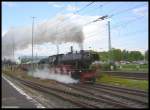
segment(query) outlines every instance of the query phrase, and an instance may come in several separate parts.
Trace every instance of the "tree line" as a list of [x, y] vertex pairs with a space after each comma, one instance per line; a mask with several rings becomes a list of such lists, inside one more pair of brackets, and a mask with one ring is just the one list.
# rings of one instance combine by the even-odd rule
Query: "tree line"
[[148, 61], [148, 50], [143, 54], [139, 51], [133, 51], [123, 50], [112, 48], [111, 51], [105, 52], [107, 51], [99, 52], [100, 60], [103, 61], [108, 61], [110, 59], [114, 61], [129, 61], [130, 62], [135, 61], [144, 60]]

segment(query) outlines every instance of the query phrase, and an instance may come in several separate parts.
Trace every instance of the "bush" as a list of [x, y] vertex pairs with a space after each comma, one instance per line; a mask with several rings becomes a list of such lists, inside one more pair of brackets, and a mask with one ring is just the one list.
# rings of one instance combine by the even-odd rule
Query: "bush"
[[99, 69], [103, 71], [110, 71], [111, 69], [110, 70], [111, 66], [113, 66], [113, 70], [116, 70], [116, 65], [114, 64], [105, 63], [103, 64], [92, 64], [90, 67], [91, 70], [94, 70]]
[[116, 70], [116, 65], [114, 64], [110, 64], [106, 63], [106, 64], [101, 65], [103, 71], [110, 71], [111, 70], [111, 66], [113, 66], [113, 70]]
[[110, 64], [103, 64], [101, 69], [107, 71], [105, 70], [110, 70]]
[[140, 65], [140, 68], [148, 68], [148, 65], [147, 64], [144, 64]]
[[88, 69], [95, 70], [98, 68], [101, 69], [101, 64], [94, 64], [90, 65], [90, 68]]

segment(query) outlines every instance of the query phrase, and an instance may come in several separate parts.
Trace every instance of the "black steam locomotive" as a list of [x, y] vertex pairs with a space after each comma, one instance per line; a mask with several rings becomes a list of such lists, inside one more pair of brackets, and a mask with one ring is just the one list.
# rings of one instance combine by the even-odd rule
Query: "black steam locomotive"
[[[31, 69], [35, 70], [36, 68], [41, 69], [48, 67], [53, 73], [60, 74], [66, 74], [70, 76], [75, 79], [77, 79], [81, 82], [90, 81], [95, 82], [96, 76], [96, 68], [94, 69], [90, 69], [91, 64], [95, 61], [97, 61], [99, 60], [99, 56], [97, 52], [95, 52], [88, 50], [81, 50], [77, 52], [73, 52], [73, 48], [71, 46], [71, 52], [69, 52], [66, 54], [59, 54], [50, 56], [46, 58], [42, 59], [38, 62], [21, 63], [21, 64], [16, 67], [19, 68], [20, 68], [25, 71], [30, 71]], [[3, 64], [10, 64], [10, 61], [3, 61]]]
[[50, 56], [49, 56], [48, 60], [50, 65], [60, 65], [58, 64], [69, 65], [67, 64], [74, 66], [74, 68], [79, 69], [88, 69], [91, 63], [97, 60], [99, 60], [99, 57], [97, 53], [89, 51], [82, 50], [79, 52], [74, 52], [76, 53], [70, 52], [66, 54], [61, 54]]
[[[82, 50], [78, 52], [77, 51], [75, 52], [72, 51], [72, 47], [70, 52], [66, 54], [59, 54], [50, 56], [47, 58], [43, 59], [38, 63], [41, 64], [49, 64], [51, 68], [52, 67], [55, 68], [61, 72], [59, 73], [66, 74], [71, 74], [71, 76], [75, 79], [79, 79], [79, 80], [84, 82], [85, 81], [95, 81], [96, 74], [96, 70], [90, 70], [89, 67], [92, 63], [93, 62], [99, 60], [99, 56], [98, 53], [87, 50]], [[58, 72], [56, 71], [55, 71], [56, 73]]]

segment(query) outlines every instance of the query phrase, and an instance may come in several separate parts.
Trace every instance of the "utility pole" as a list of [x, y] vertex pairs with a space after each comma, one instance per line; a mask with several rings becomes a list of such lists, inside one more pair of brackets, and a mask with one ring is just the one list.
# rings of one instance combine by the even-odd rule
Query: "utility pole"
[[111, 42], [110, 29], [110, 21], [108, 21], [108, 46], [109, 58], [109, 62], [110, 64], [112, 59], [110, 58], [112, 58], [111, 55]]
[[59, 44], [57, 42], [56, 46], [57, 44], [57, 56], [59, 53]]
[[109, 51], [111, 51], [111, 42], [110, 29], [110, 21], [108, 21], [108, 43]]
[[13, 58], [15, 59], [14, 53], [15, 49], [15, 45], [14, 36], [12, 36], [13, 41], [12, 39], [13, 45], [12, 44], [13, 51]]
[[113, 70], [114, 68], [114, 66], [112, 66], [113, 60], [112, 58], [114, 57], [112, 57], [113, 53], [112, 55], [111, 43], [111, 39], [110, 26], [110, 21], [108, 21], [108, 42], [109, 54], [109, 58], [110, 70]]
[[[59, 42], [56, 42], [57, 52], [57, 56], [59, 53]], [[58, 32], [59, 24], [57, 24], [56, 29], [56, 38], [58, 34]]]
[[37, 18], [33, 16], [32, 19], [33, 19], [32, 26], [32, 76], [33, 74], [33, 39], [34, 27], [34, 19]]
[[[12, 34], [12, 59], [15, 63], [14, 51], [15, 50], [14, 47], [14, 36]], [[14, 70], [13, 65], [12, 63], [11, 67], [11, 71], [13, 71]]]
[[[15, 59], [15, 53], [14, 55], [15, 51], [15, 42], [14, 35], [14, 31], [12, 34], [12, 59]], [[12, 31], [14, 28], [15, 27], [11, 27]]]
[[146, 63], [146, 50], [144, 53], [144, 63]]

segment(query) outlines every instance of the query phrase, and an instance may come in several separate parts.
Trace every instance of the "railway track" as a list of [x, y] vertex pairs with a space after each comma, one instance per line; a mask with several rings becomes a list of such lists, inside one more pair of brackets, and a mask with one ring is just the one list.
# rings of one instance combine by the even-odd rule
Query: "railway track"
[[97, 83], [93, 85], [95, 86], [94, 87], [104, 88], [112, 90], [121, 92], [135, 95], [148, 97], [148, 92], [141, 90], [133, 89], [129, 88], [131, 89], [128, 88], [115, 86], [114, 85], [112, 86], [113, 85], [101, 84], [103, 83], [99, 84]]
[[130, 72], [116, 71], [102, 71], [102, 73], [115, 76], [128, 78], [129, 79], [142, 80], [148, 80], [148, 73], [146, 72]]
[[114, 75], [115, 77], [122, 78], [130, 79], [135, 80], [148, 80], [148, 78], [139, 78], [126, 76]]
[[[120, 103], [116, 102], [113, 100], [109, 99], [109, 100], [106, 98], [99, 97], [99, 98], [95, 96], [86, 93], [80, 90], [78, 90], [78, 92], [72, 88], [69, 89], [67, 86], [65, 89], [63, 89], [56, 85], [54, 86], [56, 87], [50, 86], [48, 87], [34, 82], [22, 80], [17, 78], [14, 78], [19, 81], [23, 84], [27, 86], [37, 90], [40, 91], [52, 94], [64, 100], [66, 100], [72, 103], [77, 105], [81, 108], [104, 108], [102, 107], [107, 108], [131, 108], [123, 103]], [[59, 90], [58, 88], [59, 87]]]
[[60, 98], [61, 99], [66, 100], [74, 104], [79, 106], [79, 108], [97, 108], [97, 106], [95, 106], [89, 103], [86, 103], [86, 100], [84, 103], [82, 100], [82, 102], [79, 100], [74, 96], [72, 96], [68, 94], [63, 91], [63, 93], [61, 90], [61, 92], [58, 90], [54, 88], [47, 87], [34, 82], [24, 80], [14, 77], [12, 78], [18, 81], [24, 85], [36, 90], [42, 92], [49, 94], [51, 94], [55, 96]]
[[[84, 93], [88, 93], [87, 95], [89, 94], [101, 99], [109, 100], [110, 101], [117, 105], [117, 104], [121, 104], [120, 105], [125, 107], [125, 106], [129, 108], [140, 108], [138, 107], [142, 108], [143, 106], [143, 108], [148, 106], [148, 93], [144, 91], [131, 89], [120, 87], [107, 85], [105, 84], [96, 84], [92, 85], [88, 84], [89, 85], [85, 84], [79, 84], [81, 85], [75, 84], [64, 84], [57, 82], [59, 84], [64, 86], [65, 87], [67, 86], [68, 87], [76, 89], [80, 91], [83, 91]], [[100, 87], [96, 87], [101, 85], [102, 85], [103, 85], [104, 88]], [[118, 93], [122, 92], [121, 93], [121, 94]], [[114, 88], [116, 89], [111, 89]], [[136, 98], [137, 97], [139, 98]]]
[[[23, 84], [36, 90], [39, 91], [49, 94], [51, 94], [63, 100], [70, 102], [75, 105], [76, 105], [80, 108], [145, 108], [148, 106], [148, 102], [140, 99], [136, 99], [135, 96], [137, 95], [141, 97], [141, 98], [146, 97], [147, 98], [146, 92], [143, 91], [137, 92], [137, 90], [129, 90], [125, 88], [113, 87], [109, 85], [99, 84], [92, 85], [90, 84], [63, 84], [55, 81], [55, 83], [51, 84], [48, 86], [42, 85], [38, 83], [33, 82], [28, 80], [23, 80], [19, 78], [13, 77], [13, 78], [17, 80]], [[131, 92], [127, 92], [127, 90], [129, 91]], [[129, 96], [125, 96], [128, 94]], [[131, 96], [132, 94], [132, 97], [129, 97]], [[122, 94], [119, 93], [121, 92]], [[122, 92], [123, 91], [125, 92]]]
[[93, 85], [93, 87], [90, 85], [81, 85], [77, 87], [80, 88], [85, 88], [85, 90], [90, 91], [88, 90], [93, 90], [99, 92], [99, 94], [103, 94], [105, 96], [116, 100], [119, 101], [123, 102], [128, 105], [136, 108], [137, 107], [147, 107], [148, 105], [148, 95], [145, 94], [143, 97], [143, 93], [140, 97], [139, 95], [135, 93], [136, 94], [132, 94], [130, 91], [130, 93], [126, 92], [128, 93], [125, 92], [121, 93], [123, 92], [113, 90], [109, 88], [94, 87]]

